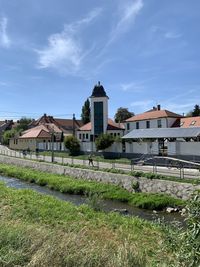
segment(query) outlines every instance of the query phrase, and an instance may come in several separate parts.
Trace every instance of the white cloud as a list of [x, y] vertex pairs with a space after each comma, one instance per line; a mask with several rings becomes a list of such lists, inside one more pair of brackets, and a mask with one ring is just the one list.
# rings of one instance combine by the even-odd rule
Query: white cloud
[[157, 26], [153, 25], [155, 26], [152, 26], [150, 30], [153, 34], [157, 34], [162, 36], [163, 37], [167, 39], [177, 39], [181, 37], [182, 35], [182, 34], [175, 30], [169, 30], [165, 28]]
[[142, 111], [143, 112], [151, 108], [152, 108], [152, 104], [155, 103], [151, 100], [143, 100], [141, 101], [135, 101], [130, 104], [131, 107], [136, 107], [137, 109]]
[[84, 49], [79, 37], [80, 33], [80, 28], [91, 23], [101, 12], [100, 8], [92, 10], [87, 17], [73, 23], [64, 26], [64, 30], [60, 33], [53, 34], [49, 36], [48, 41], [48, 46], [40, 50], [36, 50], [39, 57], [39, 63], [38, 68], [53, 68], [57, 70], [62, 73], [67, 73], [74, 74], [80, 69], [83, 59], [90, 53], [92, 48], [86, 51]]
[[126, 32], [129, 27], [131, 23], [133, 23], [143, 7], [143, 0], [136, 0], [134, 1], [128, 2], [128, 4], [125, 4], [120, 11], [120, 17], [118, 22], [111, 33], [110, 39], [109, 41], [110, 43], [119, 37], [122, 33]]
[[182, 114], [184, 113], [185, 114], [194, 108], [195, 103], [196, 104], [195, 100], [196, 102], [195, 98], [193, 101], [188, 101], [188, 103], [170, 103], [166, 105], [165, 104], [165, 108], [169, 110], [177, 113]]
[[182, 35], [180, 33], [172, 32], [173, 31], [169, 32], [171, 31], [167, 32], [164, 34], [164, 37], [167, 39], [177, 39], [181, 37]]
[[5, 48], [9, 48], [11, 43], [10, 39], [9, 38], [7, 33], [7, 29], [8, 19], [6, 17], [2, 17], [1, 19], [0, 17], [0, 46], [1, 46]]
[[139, 92], [143, 90], [144, 88], [144, 87], [143, 83], [131, 82], [129, 83], [124, 83], [120, 85], [121, 89], [121, 90], [126, 92], [128, 91], [135, 92]]

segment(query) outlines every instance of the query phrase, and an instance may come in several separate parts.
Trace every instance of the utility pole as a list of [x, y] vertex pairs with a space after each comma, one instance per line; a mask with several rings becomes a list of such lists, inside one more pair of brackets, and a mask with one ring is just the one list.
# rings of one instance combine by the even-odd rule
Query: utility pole
[[51, 133], [51, 146], [52, 150], [51, 153], [52, 151], [51, 156], [51, 161], [53, 164], [54, 160], [54, 128]]
[[75, 114], [73, 112], [73, 122], [72, 120], [73, 126], [72, 124], [73, 130], [73, 136], [75, 136]]

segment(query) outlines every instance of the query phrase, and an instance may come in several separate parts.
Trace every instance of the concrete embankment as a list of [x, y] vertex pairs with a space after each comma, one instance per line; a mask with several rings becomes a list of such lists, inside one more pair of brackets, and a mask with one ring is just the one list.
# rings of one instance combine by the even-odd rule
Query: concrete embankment
[[127, 175], [117, 174], [106, 172], [89, 170], [87, 169], [73, 168], [71, 167], [48, 163], [34, 161], [22, 159], [0, 155], [0, 163], [10, 164], [23, 167], [27, 167], [46, 172], [58, 174], [62, 174], [74, 177], [75, 178], [81, 179], [98, 181], [99, 182], [110, 183], [121, 186], [129, 191], [134, 192], [133, 184], [138, 183], [139, 189], [141, 192], [154, 193], [164, 193], [172, 196], [178, 198], [184, 199], [188, 199], [195, 190], [200, 190], [200, 185], [194, 185], [187, 183], [183, 183], [164, 180], [152, 179], [152, 180], [145, 178], [139, 177], [139, 178]]

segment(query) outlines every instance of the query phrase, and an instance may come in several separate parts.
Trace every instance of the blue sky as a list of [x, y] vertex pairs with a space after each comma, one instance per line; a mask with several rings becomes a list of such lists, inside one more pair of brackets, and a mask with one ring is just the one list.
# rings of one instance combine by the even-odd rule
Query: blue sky
[[126, 107], [136, 113], [140, 113], [157, 104], [161, 104], [162, 108], [181, 113], [191, 110], [195, 104], [200, 102], [200, 0], [170, 0], [166, 1], [150, 0], [81, 0], [0, 0], [0, 118], [16, 118], [21, 116], [38, 117], [44, 113], [58, 117], [70, 118], [74, 112], [79, 119], [81, 112], [81, 108], [86, 98], [90, 96], [94, 86], [98, 81], [102, 83], [109, 97], [109, 113], [112, 118], [119, 106]]

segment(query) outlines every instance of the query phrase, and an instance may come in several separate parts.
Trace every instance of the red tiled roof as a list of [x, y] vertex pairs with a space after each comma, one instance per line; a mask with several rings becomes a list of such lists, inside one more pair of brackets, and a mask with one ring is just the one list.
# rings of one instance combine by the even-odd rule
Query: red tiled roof
[[26, 139], [29, 138], [27, 139], [31, 138], [29, 139], [40, 138], [51, 138], [51, 134], [50, 133], [45, 131], [45, 130], [39, 128], [37, 129], [31, 129], [31, 130], [26, 132], [26, 133], [19, 137], [21, 139]]
[[[112, 119], [108, 119], [107, 131], [108, 130], [124, 130], [125, 128], [123, 124], [121, 123], [115, 123]], [[79, 128], [80, 131], [91, 131], [91, 122], [88, 123]]]
[[113, 119], [108, 119], [108, 123], [107, 130], [124, 130], [125, 128], [124, 124], [122, 123], [117, 123], [112, 120]]
[[52, 123], [55, 125], [66, 134], [72, 134], [73, 132], [73, 126], [75, 129], [76, 130], [83, 125], [82, 121], [80, 120], [76, 120], [76, 118], [73, 122], [73, 119], [67, 119], [53, 118], [53, 116], [47, 116], [45, 113], [42, 117], [35, 121], [32, 121], [29, 126], [33, 128], [39, 125], [53, 124]]
[[167, 110], [154, 110], [156, 111], [151, 111], [145, 112], [141, 114], [136, 115], [126, 120], [126, 122], [130, 122], [146, 120], [162, 118], [170, 118], [168, 117], [174, 118], [178, 118], [183, 117], [180, 115]]
[[198, 117], [187, 117], [181, 118], [180, 125], [181, 128], [196, 127], [200, 127], [200, 116], [196, 116]]
[[51, 137], [51, 133], [53, 130], [55, 134], [62, 134], [62, 132], [55, 124], [51, 123], [45, 123], [47, 124], [42, 124], [35, 127], [27, 130], [23, 132], [23, 135], [19, 137], [20, 139], [25, 138], [40, 138], [38, 137], [44, 138], [42, 137], [47, 138]]
[[79, 128], [78, 130], [83, 131], [91, 131], [92, 125], [91, 127], [91, 122], [88, 123]]

